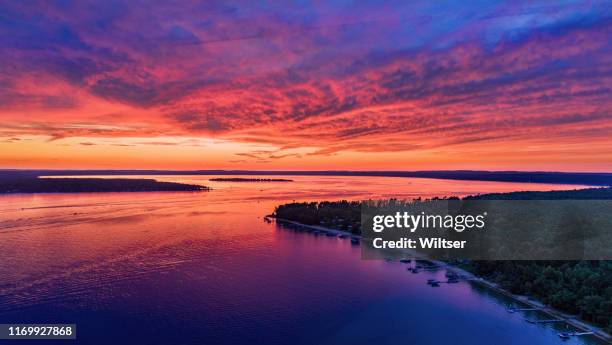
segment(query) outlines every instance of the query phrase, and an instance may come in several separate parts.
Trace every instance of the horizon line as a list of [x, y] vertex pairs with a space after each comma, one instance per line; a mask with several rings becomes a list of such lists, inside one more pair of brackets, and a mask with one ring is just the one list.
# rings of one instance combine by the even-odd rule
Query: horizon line
[[12, 171], [35, 172], [39, 171], [60, 172], [68, 171], [83, 172], [94, 172], [98, 171], [113, 172], [196, 172], [204, 173], [209, 172], [230, 172], [234, 173], [238, 172], [261, 173], [360, 173], [425, 173], [448, 172], [462, 172], [485, 173], [525, 173], [578, 174], [612, 174], [612, 171], [569, 171], [547, 170], [494, 170], [462, 169], [441, 169], [409, 170], [348, 170], [336, 169], [314, 170], [288, 170], [282, 169], [276, 170], [232, 169], [135, 169], [129, 168], [111, 169], [105, 168], [87, 169], [73, 168], [65, 169], [43, 168], [0, 168], [0, 172], [7, 171]]

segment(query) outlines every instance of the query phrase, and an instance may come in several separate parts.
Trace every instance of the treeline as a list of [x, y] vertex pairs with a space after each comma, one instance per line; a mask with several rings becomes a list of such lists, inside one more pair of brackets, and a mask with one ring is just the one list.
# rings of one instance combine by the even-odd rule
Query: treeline
[[[314, 202], [292, 203], [284, 204], [276, 207], [274, 214], [276, 217], [297, 222], [308, 225], [319, 225], [324, 226], [338, 230], [350, 231], [354, 234], [361, 235], [361, 215], [362, 207], [369, 207], [373, 209], [386, 209], [390, 210], [407, 209], [419, 203], [425, 203], [429, 201], [444, 200], [439, 198], [424, 200], [418, 198], [414, 200], [400, 200], [396, 199], [382, 200], [352, 201], [343, 200], [339, 201], [328, 201]], [[459, 199], [454, 196], [445, 200]]]
[[533, 296], [545, 304], [566, 312], [577, 315], [582, 319], [604, 328], [609, 332], [612, 332], [612, 261], [553, 261], [549, 262], [535, 261], [472, 261], [461, 266], [477, 275], [499, 284], [505, 289], [516, 294]]
[[360, 234], [361, 210], [361, 202], [341, 200], [343, 201], [327, 202], [328, 201], [317, 202], [291, 203], [277, 206], [274, 213], [275, 217], [297, 222], [308, 225], [320, 225], [339, 230], [349, 231], [355, 234]]
[[526, 191], [503, 193], [493, 193], [469, 196], [464, 198], [466, 200], [605, 200], [612, 199], [612, 188], [592, 188], [573, 190], [543, 191]]

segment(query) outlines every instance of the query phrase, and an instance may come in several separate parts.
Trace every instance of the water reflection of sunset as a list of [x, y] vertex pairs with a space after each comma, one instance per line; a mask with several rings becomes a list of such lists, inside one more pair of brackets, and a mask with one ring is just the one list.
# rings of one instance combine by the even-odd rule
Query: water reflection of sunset
[[[544, 325], [538, 328], [526, 323], [518, 313], [511, 314], [506, 311], [507, 298], [475, 289], [465, 282], [433, 289], [425, 283], [428, 278], [444, 279], [444, 270], [411, 274], [403, 263], [362, 259], [360, 247], [345, 239], [289, 230], [262, 220], [279, 204], [292, 201], [382, 198], [409, 198], [534, 189], [540, 190], [567, 189], [571, 186], [491, 182], [471, 182], [408, 178], [315, 176], [291, 176], [294, 182], [239, 183], [209, 181], [213, 176], [153, 176], [159, 180], [210, 185], [213, 190], [198, 192], [94, 193], [5, 195], [0, 206], [0, 252], [4, 255], [0, 269], [0, 316], [7, 320], [77, 320], [79, 327], [79, 340], [88, 343], [111, 343], [120, 334], [124, 343], [142, 343], [143, 337], [151, 344], [199, 343], [199, 339], [222, 344], [260, 343], [286, 344], [302, 338], [304, 344], [352, 344], [375, 335], [384, 344], [395, 343], [398, 336], [411, 336], [415, 344], [450, 343], [465, 345], [480, 344], [483, 328], [497, 337], [500, 345], [523, 343], [545, 345], [558, 344], [557, 325]], [[152, 325], [184, 326], [185, 332], [168, 332], [166, 327]], [[444, 323], [447, 332], [440, 332], [438, 322]], [[103, 324], [108, 330], [100, 333], [98, 324]], [[579, 344], [595, 345], [600, 343], [586, 341]]]

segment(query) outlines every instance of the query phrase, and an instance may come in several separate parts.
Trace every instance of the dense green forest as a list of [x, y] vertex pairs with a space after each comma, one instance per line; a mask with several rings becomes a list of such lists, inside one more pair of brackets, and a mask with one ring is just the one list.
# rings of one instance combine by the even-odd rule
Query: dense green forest
[[[605, 328], [608, 332], [612, 332], [612, 261], [468, 261], [463, 263], [462, 267], [482, 277], [500, 284], [504, 288], [513, 293], [532, 296], [548, 305], [578, 316], [584, 320]], [[391, 199], [383, 201], [349, 201], [293, 203], [278, 206], [275, 211], [276, 217], [310, 225], [319, 225], [336, 229], [350, 231], [355, 234], [360, 234], [361, 209], [365, 202], [377, 207], [394, 207], [415, 202]], [[465, 199], [505, 200], [548, 200], [571, 199], [581, 200], [600, 199], [612, 199], [612, 188], [593, 188], [581, 190], [545, 192], [523, 192], [469, 196]]]
[[[428, 202], [420, 199], [408, 201], [404, 200], [390, 199], [388, 200], [346, 201], [347, 200], [335, 201], [307, 202], [299, 203], [290, 203], [277, 206], [275, 210], [274, 215], [278, 218], [290, 220], [309, 225], [319, 225], [338, 230], [350, 231], [355, 234], [361, 235], [361, 212], [364, 205], [372, 208], [385, 209], [394, 209], [407, 208], [419, 202]], [[437, 197], [430, 200], [442, 200]], [[456, 198], [448, 198], [447, 200], [458, 199]]]
[[612, 261], [554, 261], [550, 262], [534, 261], [473, 261], [461, 266], [480, 276], [497, 283], [512, 293], [532, 296], [548, 305], [569, 313], [577, 315], [582, 319], [605, 328], [608, 332], [612, 332]]
[[277, 218], [285, 219], [294, 221], [308, 225], [320, 225], [339, 230], [350, 231], [355, 234], [360, 234], [361, 210], [361, 202], [343, 200], [335, 202], [316, 202], [292, 203], [281, 205], [276, 207], [274, 214]]

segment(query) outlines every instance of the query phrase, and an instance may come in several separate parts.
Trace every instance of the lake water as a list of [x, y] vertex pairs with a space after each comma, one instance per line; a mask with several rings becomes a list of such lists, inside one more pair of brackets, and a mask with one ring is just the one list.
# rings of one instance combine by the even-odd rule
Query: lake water
[[[435, 344], [599, 344], [590, 336], [563, 341], [556, 334], [565, 327], [558, 325], [536, 325], [525, 322], [524, 317], [538, 315], [506, 312], [507, 299], [465, 282], [433, 288], [425, 284], [428, 278], [444, 278], [444, 271], [411, 274], [402, 263], [361, 260], [360, 248], [347, 240], [296, 232], [263, 221], [263, 216], [272, 212], [275, 206], [288, 201], [427, 197], [521, 190], [575, 189], [571, 186], [400, 178], [290, 176], [296, 182], [254, 183], [208, 182], [214, 176], [158, 176], [159, 180], [205, 184], [214, 188], [209, 192], [50, 194], [1, 196], [0, 204], [0, 323], [76, 323], [78, 344], [410, 344], [414, 345]], [[54, 342], [37, 340], [34, 344]]]

